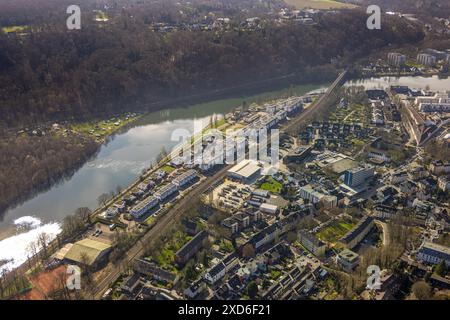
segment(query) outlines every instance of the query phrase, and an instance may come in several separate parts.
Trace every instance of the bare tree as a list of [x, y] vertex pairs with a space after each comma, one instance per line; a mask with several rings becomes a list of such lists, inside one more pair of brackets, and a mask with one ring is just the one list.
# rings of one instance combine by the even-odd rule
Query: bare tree
[[242, 250], [243, 250], [242, 253], [243, 257], [248, 259], [254, 257], [255, 255], [255, 250], [252, 244], [249, 243], [245, 245]]
[[87, 207], [80, 207], [75, 210], [75, 216], [79, 219], [84, 223], [88, 223], [89, 222], [90, 214], [93, 212]]
[[38, 239], [38, 244], [42, 250], [43, 254], [42, 260], [47, 258], [48, 250], [48, 245], [50, 241], [50, 237], [47, 233], [43, 232], [39, 234]]
[[99, 205], [104, 206], [105, 206], [110, 197], [111, 196], [107, 193], [102, 193], [102, 194], [98, 196], [97, 201]]
[[430, 300], [432, 297], [432, 291], [430, 285], [429, 285], [424, 281], [418, 281], [420, 282], [416, 282], [412, 287], [412, 293], [413, 291], [415, 297], [420, 300]]

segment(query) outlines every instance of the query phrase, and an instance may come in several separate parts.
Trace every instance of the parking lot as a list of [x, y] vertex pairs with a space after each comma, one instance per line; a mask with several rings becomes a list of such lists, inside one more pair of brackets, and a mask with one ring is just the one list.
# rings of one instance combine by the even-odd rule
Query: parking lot
[[231, 210], [234, 208], [239, 208], [243, 206], [245, 202], [250, 196], [253, 189], [250, 186], [229, 180], [225, 180], [222, 184], [215, 188], [212, 192], [212, 204], [223, 209], [227, 209]]

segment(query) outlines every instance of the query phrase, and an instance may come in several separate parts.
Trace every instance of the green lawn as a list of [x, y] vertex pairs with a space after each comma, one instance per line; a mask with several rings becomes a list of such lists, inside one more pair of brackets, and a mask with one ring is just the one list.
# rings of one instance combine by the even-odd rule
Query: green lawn
[[2, 30], [3, 32], [8, 33], [21, 32], [27, 30], [28, 26], [11, 26], [7, 27], [3, 27]]
[[192, 237], [188, 236], [184, 233], [180, 231], [176, 231], [173, 235], [172, 239], [167, 243], [164, 246], [161, 250], [156, 256], [155, 259], [159, 266], [167, 270], [174, 272], [178, 272], [174, 264], [174, 260], [175, 254], [181, 247], [189, 241]]
[[272, 280], [276, 280], [281, 276], [281, 272], [277, 270], [272, 270], [270, 273], [270, 277]]
[[354, 5], [340, 2], [331, 0], [285, 0], [285, 2], [296, 7], [298, 9], [303, 9], [308, 8], [321, 10], [338, 9], [351, 8], [355, 8], [356, 6]]
[[425, 68], [425, 66], [418, 63], [414, 61], [408, 61], [406, 64], [406, 66], [410, 67], [414, 67], [418, 69], [423, 68]]
[[222, 125], [226, 124], [226, 119], [224, 118], [222, 118], [218, 120], [214, 123], [214, 127], [217, 128], [221, 127]]
[[317, 237], [323, 241], [334, 243], [336, 242], [356, 225], [356, 224], [349, 220], [348, 220], [341, 219], [334, 221], [329, 225], [322, 229], [317, 233]]
[[138, 119], [141, 116], [132, 117], [128, 117], [128, 120], [126, 115], [119, 117], [121, 118], [106, 120], [95, 120], [87, 122], [75, 123], [70, 125], [70, 129], [76, 132], [87, 135], [91, 135], [97, 138], [101, 139], [106, 137], [112, 134], [117, 131], [124, 126]]
[[234, 251], [234, 249], [233, 245], [230, 240], [223, 239], [220, 243], [219, 245], [220, 249], [226, 252], [230, 252], [230, 253]]
[[161, 169], [167, 173], [168, 174], [169, 174], [175, 170], [175, 168], [169, 165], [166, 165], [161, 168]]
[[154, 222], [155, 218], [154, 216], [151, 216], [147, 218], [144, 222], [144, 225], [145, 223], [148, 227], [149, 226]]
[[265, 181], [260, 187], [260, 189], [268, 191], [272, 193], [280, 193], [282, 188], [282, 184], [279, 182], [273, 179], [274, 178], [270, 176], [268, 177], [267, 177]]

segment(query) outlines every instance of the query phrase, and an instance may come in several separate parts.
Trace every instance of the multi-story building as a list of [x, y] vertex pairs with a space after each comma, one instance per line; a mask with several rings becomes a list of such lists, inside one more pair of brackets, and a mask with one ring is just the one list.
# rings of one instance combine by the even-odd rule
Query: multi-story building
[[352, 272], [359, 264], [360, 260], [358, 254], [348, 249], [345, 249], [339, 253], [336, 258], [336, 260], [337, 264], [341, 266], [344, 270], [348, 272]]
[[158, 199], [152, 196], [149, 196], [142, 201], [134, 207], [132, 208], [130, 212], [132, 216], [136, 219], [140, 219], [143, 216], [149, 211], [158, 205], [159, 201]]
[[302, 230], [301, 230], [298, 235], [298, 239], [301, 244], [308, 250], [317, 256], [324, 256], [325, 254], [326, 248], [326, 244], [321, 241], [316, 237], [312, 234], [306, 231]]
[[421, 103], [419, 106], [419, 111], [425, 113], [445, 113], [450, 112], [450, 103]]
[[434, 56], [436, 59], [437, 60], [447, 60], [449, 56], [449, 53], [442, 51], [441, 51], [434, 49], [429, 48], [424, 50], [424, 53]]
[[322, 203], [327, 207], [332, 208], [330, 207], [335, 207], [337, 204], [337, 198], [336, 196], [328, 195], [320, 191], [315, 189], [310, 185], [305, 185], [299, 189], [299, 196], [303, 199], [310, 201], [313, 204]]
[[183, 265], [200, 250], [203, 246], [204, 240], [208, 238], [208, 233], [204, 230], [202, 230], [194, 237], [189, 241], [180, 249], [176, 252], [175, 256], [175, 260], [179, 265]]
[[[247, 243], [250, 243], [256, 251], [265, 245], [274, 241], [276, 237], [280, 235], [282, 230], [282, 226], [280, 222], [276, 222], [262, 230], [252, 237]], [[241, 247], [243, 248], [245, 245]]]
[[436, 57], [432, 55], [424, 53], [422, 53], [417, 56], [417, 62], [422, 65], [429, 67], [431, 67], [435, 66], [436, 62]]
[[421, 104], [449, 104], [450, 102], [450, 94], [447, 92], [438, 92], [433, 95], [417, 96], [415, 99], [415, 104], [419, 106]]
[[405, 55], [398, 53], [389, 53], [388, 56], [388, 63], [391, 65], [399, 67], [404, 66], [407, 60], [407, 58]]
[[359, 167], [357, 168], [356, 168], [345, 171], [344, 176], [344, 182], [347, 186], [351, 187], [355, 187], [359, 186], [365, 182], [374, 175], [374, 168], [372, 167]]
[[439, 189], [440, 189], [445, 192], [450, 190], [450, 178], [446, 176], [442, 176], [438, 178], [438, 185]]
[[415, 166], [408, 171], [408, 176], [410, 180], [416, 181], [424, 178], [428, 176], [429, 174], [429, 172], [425, 170], [425, 168], [421, 166]]
[[191, 182], [198, 177], [197, 174], [198, 173], [194, 170], [189, 170], [175, 178], [172, 182], [175, 186], [179, 189]]
[[205, 273], [204, 278], [208, 283], [212, 285], [216, 283], [217, 281], [221, 279], [231, 270], [235, 270], [235, 266], [239, 266], [239, 260], [236, 253], [231, 253], [221, 261], [215, 265], [211, 268]]
[[434, 174], [438, 175], [444, 173], [450, 173], [450, 162], [445, 162], [438, 160], [434, 160], [436, 161], [432, 161], [429, 167], [430, 171]]
[[374, 226], [374, 221], [372, 217], [366, 216], [360, 220], [356, 226], [340, 239], [340, 242], [346, 246], [347, 248], [352, 249], [360, 243], [367, 235]]
[[177, 186], [171, 183], [169, 183], [161, 188], [155, 192], [154, 197], [160, 201], [161, 202], [165, 200], [170, 196], [177, 192], [178, 189]]
[[425, 262], [431, 264], [438, 264], [443, 260], [447, 266], [450, 266], [450, 249], [449, 247], [430, 242], [425, 241], [420, 247], [416, 256], [417, 260]]
[[408, 178], [407, 172], [403, 170], [402, 171], [398, 171], [393, 173], [390, 177], [390, 183], [393, 184], [398, 184], [403, 182], [407, 180]]

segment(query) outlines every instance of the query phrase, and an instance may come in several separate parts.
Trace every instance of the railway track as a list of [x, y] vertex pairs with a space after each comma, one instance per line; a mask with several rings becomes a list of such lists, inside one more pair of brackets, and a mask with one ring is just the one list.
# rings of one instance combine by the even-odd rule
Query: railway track
[[[185, 196], [164, 214], [154, 227], [149, 230], [138, 240], [134, 246], [129, 249], [126, 255], [118, 266], [114, 266], [112, 270], [103, 278], [97, 284], [98, 289], [94, 295], [94, 299], [100, 299], [105, 291], [118, 279], [122, 271], [120, 266], [124, 263], [129, 263], [144, 254], [144, 246], [141, 244], [150, 241], [156, 236], [161, 233], [176, 219], [180, 217], [185, 213], [185, 209], [190, 202], [198, 200], [207, 189], [217, 181], [222, 179], [226, 176], [227, 172], [233, 165], [226, 165], [212, 176], [207, 178], [196, 187], [188, 192]], [[335, 90], [343, 84], [347, 71], [343, 71], [339, 76], [327, 90], [325, 94], [320, 97], [313, 105], [287, 124], [280, 131], [287, 132], [294, 127], [306, 119], [326, 103], [328, 98], [335, 92]]]

